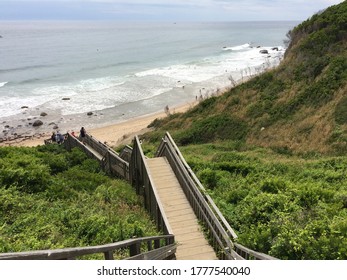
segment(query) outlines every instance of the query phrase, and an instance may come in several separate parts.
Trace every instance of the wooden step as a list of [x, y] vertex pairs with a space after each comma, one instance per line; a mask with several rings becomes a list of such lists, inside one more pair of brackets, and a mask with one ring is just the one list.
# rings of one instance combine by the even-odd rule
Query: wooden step
[[159, 196], [170, 225], [178, 245], [176, 256], [177, 259], [185, 259], [200, 260], [217, 259], [216, 255], [212, 248], [208, 243], [204, 236], [197, 219], [171, 167], [165, 157], [146, 159], [149, 170], [149, 173]]

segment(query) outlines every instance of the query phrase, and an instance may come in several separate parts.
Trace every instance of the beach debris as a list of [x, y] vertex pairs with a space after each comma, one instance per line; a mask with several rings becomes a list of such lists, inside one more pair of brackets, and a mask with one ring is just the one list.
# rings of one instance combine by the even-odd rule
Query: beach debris
[[59, 126], [55, 124], [53, 127], [53, 129], [58, 129], [59, 127]]
[[28, 109], [30, 107], [26, 106], [22, 106], [21, 109]]
[[93, 115], [93, 112], [88, 112], [87, 115], [89, 116]]
[[70, 100], [70, 98], [65, 97], [63, 98], [61, 99], [65, 101], [67, 100]]
[[32, 125], [32, 126], [37, 127], [43, 125], [43, 122], [40, 120], [36, 120]]
[[41, 112], [40, 116], [45, 117], [43, 116], [47, 116], [47, 113], [45, 112]]

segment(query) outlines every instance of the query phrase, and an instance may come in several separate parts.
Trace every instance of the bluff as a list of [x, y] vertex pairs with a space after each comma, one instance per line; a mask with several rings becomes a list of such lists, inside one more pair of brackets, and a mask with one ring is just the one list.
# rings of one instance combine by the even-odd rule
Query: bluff
[[218, 140], [233, 140], [252, 145], [286, 150], [292, 153], [302, 153], [347, 154], [347, 1], [316, 14], [287, 33], [288, 46], [284, 59], [276, 69], [269, 70], [232, 89], [221, 96], [206, 99], [184, 114], [174, 114], [163, 120], [157, 120], [151, 124], [157, 130], [150, 135], [152, 139], [162, 134], [163, 130], [169, 130], [177, 142], [182, 145], [212, 142]]

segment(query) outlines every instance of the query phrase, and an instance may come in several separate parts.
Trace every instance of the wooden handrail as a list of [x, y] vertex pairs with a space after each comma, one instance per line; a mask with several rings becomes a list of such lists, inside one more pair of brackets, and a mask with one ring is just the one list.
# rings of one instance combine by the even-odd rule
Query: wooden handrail
[[134, 144], [130, 164], [130, 180], [131, 184], [135, 187], [137, 193], [143, 195], [145, 207], [149, 212], [151, 216], [156, 222], [158, 230], [164, 231], [164, 234], [172, 234], [172, 231], [165, 213], [154, 183], [148, 171], [147, 163], [138, 137], [136, 136], [134, 140]]
[[278, 259], [269, 255], [252, 250], [240, 244], [236, 243], [234, 243], [235, 249], [236, 252], [245, 259], [250, 260], [276, 260]]
[[86, 133], [85, 140], [86, 145], [80, 141], [80, 140], [69, 133], [68, 132], [65, 140], [64, 144], [67, 149], [70, 150], [74, 147], [78, 147], [82, 149], [87, 155], [98, 160], [101, 164], [102, 169], [106, 172], [117, 177], [119, 177], [128, 181], [129, 179], [129, 163], [120, 157], [115, 151], [105, 144], [97, 140], [90, 135]]
[[[48, 260], [75, 259], [84, 256], [101, 253], [104, 254], [104, 258], [109, 260], [114, 259], [114, 251], [124, 249], [128, 250], [129, 255], [129, 259], [159, 259], [165, 256], [165, 258], [170, 259], [175, 258], [176, 246], [173, 235], [164, 235], [162, 236], [156, 236], [139, 238], [126, 240], [114, 243], [96, 246], [82, 247], [47, 250], [42, 250], [13, 253], [4, 253], [0, 254], [0, 260]], [[147, 244], [147, 252], [141, 252], [142, 244]]]

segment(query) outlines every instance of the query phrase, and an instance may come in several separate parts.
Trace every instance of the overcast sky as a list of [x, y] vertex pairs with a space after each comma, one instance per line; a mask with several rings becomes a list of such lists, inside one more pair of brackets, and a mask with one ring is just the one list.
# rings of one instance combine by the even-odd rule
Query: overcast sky
[[0, 0], [0, 20], [116, 20], [127, 20], [131, 21], [138, 20], [167, 21], [247, 21], [270, 20], [297, 20], [301, 21], [307, 19], [315, 13], [332, 5], [344, 2], [340, 0]]

